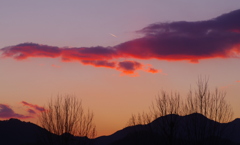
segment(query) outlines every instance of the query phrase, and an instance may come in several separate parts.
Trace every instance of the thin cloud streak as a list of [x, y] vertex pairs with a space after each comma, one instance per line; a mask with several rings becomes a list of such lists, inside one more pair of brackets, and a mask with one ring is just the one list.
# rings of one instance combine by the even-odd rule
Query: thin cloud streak
[[50, 66], [57, 68], [61, 68], [61, 66], [53, 64]]
[[31, 114], [36, 114], [36, 112], [32, 109], [28, 109], [27, 112]]
[[[40, 106], [28, 103], [29, 102], [22, 101], [21, 104], [24, 104], [22, 105], [27, 106], [34, 109], [35, 110], [39, 111], [40, 112], [46, 111], [44, 107], [40, 107]], [[30, 112], [31, 112], [31, 111], [30, 110]]]
[[[202, 59], [225, 58], [240, 58], [240, 10], [236, 10], [231, 12], [209, 20], [192, 22], [180, 21], [168, 23], [158, 23], [152, 24], [137, 32], [144, 34], [142, 38], [131, 40], [112, 47], [103, 47], [99, 46], [95, 47], [85, 47], [63, 48], [53, 46], [43, 45], [32, 43], [25, 43], [13, 46], [2, 48], [2, 57], [11, 57], [18, 60], [26, 59], [32, 57], [42, 57], [55, 58], [60, 57], [65, 62], [69, 62], [78, 61], [85, 65], [92, 65], [96, 67], [104, 67], [118, 70], [125, 74], [132, 74], [138, 70], [143, 70], [145, 65], [135, 61], [126, 60], [121, 62], [117, 61], [117, 59], [153, 59], [173, 61], [187, 60], [192, 63], [197, 63]], [[154, 68], [150, 68], [145, 72], [156, 73], [159, 71]]]

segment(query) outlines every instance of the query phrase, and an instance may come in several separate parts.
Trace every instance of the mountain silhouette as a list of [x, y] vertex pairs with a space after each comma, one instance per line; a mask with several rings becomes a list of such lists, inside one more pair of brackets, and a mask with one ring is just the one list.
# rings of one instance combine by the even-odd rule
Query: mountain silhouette
[[173, 114], [160, 117], [148, 124], [144, 125], [140, 125], [130, 126], [118, 131], [111, 135], [98, 137], [94, 139], [89, 139], [86, 137], [77, 137], [67, 133], [60, 135], [61, 136], [52, 134], [46, 130], [32, 123], [28, 122], [21, 121], [17, 119], [12, 119], [0, 121], [0, 145], [38, 145], [43, 144], [45, 145], [44, 141], [47, 141], [49, 136], [54, 140], [52, 144], [60, 144], [56, 141], [67, 136], [71, 139], [70, 145], [80, 144], [103, 145], [171, 145], [176, 145], [180, 144], [187, 145], [206, 145], [210, 144], [223, 145], [240, 145], [240, 119], [236, 119], [231, 122], [227, 123], [221, 123], [213, 121], [198, 113], [194, 113], [186, 116], [181, 116]]
[[168, 115], [158, 118], [152, 122], [148, 124], [144, 125], [139, 125], [127, 127], [109, 136], [105, 136], [99, 137], [95, 139], [95, 145], [156, 145], [177, 145], [181, 144], [186, 145], [214, 145], [212, 144], [221, 145], [240, 145], [240, 119], [235, 119], [234, 121], [227, 123], [220, 123], [209, 119], [201, 114], [195, 113], [190, 115], [182, 116], [176, 115], [174, 114]]
[[89, 139], [85, 137], [76, 137], [68, 133], [65, 133], [59, 136], [51, 133], [35, 124], [28, 122], [21, 121], [17, 119], [12, 118], [8, 120], [0, 121], [0, 145], [45, 145], [52, 144], [60, 145], [58, 141], [62, 141], [62, 138], [68, 136], [69, 139], [71, 139], [71, 144], [76, 144], [80, 142], [87, 142], [85, 141]]
[[32, 144], [37, 142], [38, 140], [38, 132], [43, 132], [47, 134], [48, 132], [40, 127], [32, 123], [28, 122], [23, 122], [17, 119], [8, 119], [10, 120], [0, 121], [0, 144], [7, 145], [17, 145]]

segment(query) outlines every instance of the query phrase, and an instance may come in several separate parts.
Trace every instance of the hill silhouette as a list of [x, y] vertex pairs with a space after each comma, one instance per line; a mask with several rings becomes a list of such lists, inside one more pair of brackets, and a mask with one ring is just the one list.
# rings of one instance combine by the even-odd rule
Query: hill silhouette
[[[234, 121], [227, 123], [219, 123], [209, 119], [201, 114], [195, 113], [190, 115], [182, 116], [176, 115], [174, 114], [168, 115], [158, 118], [152, 122], [148, 124], [144, 125], [139, 125], [127, 127], [109, 136], [102, 137], [96, 138], [96, 145], [135, 145], [133, 144], [140, 145], [165, 145], [172, 144], [177, 145], [182, 144], [187, 145], [191, 145], [195, 144], [199, 145], [207, 145], [207, 144], [211, 145], [215, 144], [220, 145], [240, 145], [240, 119], [235, 119]], [[171, 124], [175, 124], [174, 130], [171, 134]], [[171, 142], [168, 141], [170, 137]], [[212, 131], [215, 130], [215, 132]]]
[[0, 122], [0, 145], [43, 145], [54, 144], [59, 145], [59, 140], [65, 136], [70, 136], [71, 140], [72, 140], [71, 144], [76, 144], [80, 142], [84, 142], [89, 138], [81, 137], [76, 137], [70, 134], [66, 133], [65, 133], [60, 136], [51, 133], [35, 124], [28, 122], [20, 121], [19, 119], [11, 118], [12, 119], [1, 121]]
[[161, 117], [148, 124], [144, 125], [140, 125], [130, 126], [118, 131], [111, 135], [98, 137], [94, 139], [89, 139], [85, 137], [76, 137], [70, 134], [66, 133], [60, 136], [54, 135], [42, 128], [32, 123], [28, 122], [24, 122], [17, 119], [12, 119], [0, 121], [0, 145], [38, 145], [42, 143], [47, 138], [42, 138], [45, 136], [52, 136], [56, 140], [54, 143], [57, 145], [57, 141], [62, 136], [66, 135], [71, 136], [71, 145], [78, 144], [84, 142], [83, 144], [102, 145], [154, 145], [159, 144], [163, 145], [172, 144], [176, 145], [181, 144], [188, 145], [197, 144], [206, 145], [210, 144], [225, 145], [240, 145], [240, 119], [235, 119], [234, 121], [227, 123], [219, 123], [211, 120], [200, 114], [196, 113], [184, 116], [174, 115], [174, 114]]
[[7, 145], [11, 145], [32, 144], [37, 142], [38, 140], [38, 132], [42, 132], [48, 134], [49, 132], [34, 124], [29, 122], [23, 122], [17, 119], [13, 119], [12, 117], [12, 119], [1, 121], [0, 122], [0, 144]]

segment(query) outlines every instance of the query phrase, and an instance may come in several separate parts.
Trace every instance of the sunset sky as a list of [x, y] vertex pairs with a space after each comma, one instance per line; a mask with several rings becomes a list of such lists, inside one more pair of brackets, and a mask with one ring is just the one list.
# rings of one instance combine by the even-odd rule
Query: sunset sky
[[12, 117], [27, 121], [37, 122], [37, 114], [44, 110], [43, 106], [51, 97], [55, 97], [59, 94], [72, 94], [82, 100], [85, 109], [91, 109], [94, 113], [94, 121], [97, 127], [98, 136], [111, 134], [126, 126], [127, 122], [131, 115], [147, 110], [158, 94], [163, 90], [168, 92], [177, 91], [181, 93], [181, 97], [185, 98], [189, 89], [194, 87], [199, 75], [208, 76], [211, 89], [219, 88], [227, 93], [226, 99], [232, 106], [234, 113], [234, 118], [240, 118], [240, 0], [234, 0], [117, 0], [41, 0], [37, 1], [29, 0], [0, 0], [0, 119], [7, 119]]

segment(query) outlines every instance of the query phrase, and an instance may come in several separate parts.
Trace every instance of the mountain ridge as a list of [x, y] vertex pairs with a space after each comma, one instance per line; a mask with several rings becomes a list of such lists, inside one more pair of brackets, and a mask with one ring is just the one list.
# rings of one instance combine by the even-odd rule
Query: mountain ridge
[[[205, 133], [203, 139], [207, 141], [210, 140], [220, 140], [224, 144], [240, 145], [240, 118], [237, 118], [227, 123], [223, 123], [215, 122], [207, 118], [201, 114], [190, 114], [185, 116], [181, 116], [174, 114], [163, 116], [156, 119], [150, 123], [145, 125], [141, 125], [129, 126], [117, 131], [111, 135], [105, 136], [101, 136], [93, 139], [89, 139], [85, 137], [79, 137], [71, 136], [76, 140], [84, 140], [94, 145], [119, 145], [124, 144], [126, 145], [131, 144], [135, 144], [133, 140], [142, 140], [140, 144], [145, 144], [153, 142], [162, 142], [162, 144], [168, 141], [166, 138], [170, 137], [176, 141], [187, 141], [191, 142], [192, 141], [190, 133], [185, 130], [189, 128], [191, 130], [191, 122], [195, 122], [192, 119], [196, 120], [195, 124], [192, 125], [195, 129], [200, 129], [205, 127], [206, 131], [211, 130], [212, 125], [218, 126], [217, 127], [216, 131], [226, 128], [224, 131], [224, 135], [218, 137], [217, 134]], [[24, 144], [38, 145], [40, 135], [39, 133], [47, 134], [51, 134], [46, 130], [33, 123], [29, 122], [22, 121], [18, 119], [11, 119], [7, 120], [0, 121], [0, 140], [2, 145], [26, 145]], [[59, 138], [60, 136], [54, 135], [55, 138]], [[170, 132], [175, 128], [175, 131]]]

